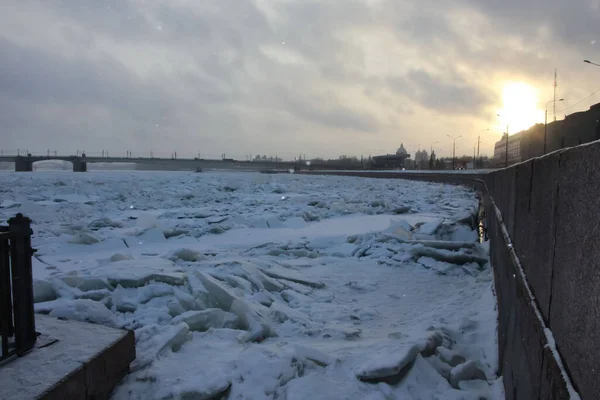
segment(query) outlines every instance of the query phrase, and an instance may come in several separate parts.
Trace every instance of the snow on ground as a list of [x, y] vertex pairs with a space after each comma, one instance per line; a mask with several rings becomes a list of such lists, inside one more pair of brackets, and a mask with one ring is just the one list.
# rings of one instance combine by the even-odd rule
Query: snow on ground
[[137, 357], [131, 373], [114, 392], [114, 399], [497, 399], [503, 398], [501, 379], [497, 377], [496, 312], [488, 256], [470, 225], [478, 204], [474, 193], [466, 188], [410, 181], [298, 175], [264, 175], [252, 173], [172, 173], [138, 172], [106, 173], [37, 172], [31, 173], [0, 173], [0, 219], [5, 220], [19, 211], [33, 219], [36, 312], [136, 330]]

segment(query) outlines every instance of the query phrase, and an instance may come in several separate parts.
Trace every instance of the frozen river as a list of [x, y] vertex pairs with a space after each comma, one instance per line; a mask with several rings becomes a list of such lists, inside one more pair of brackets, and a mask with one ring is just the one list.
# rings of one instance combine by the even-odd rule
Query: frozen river
[[477, 243], [477, 234], [465, 221], [478, 207], [474, 191], [461, 187], [408, 181], [296, 175], [263, 175], [251, 173], [63, 172], [0, 173], [0, 220], [21, 212], [34, 220], [34, 247], [38, 249], [34, 263], [36, 312], [136, 330], [137, 357], [131, 373], [114, 392], [114, 399], [503, 399], [501, 378], [497, 377], [496, 313], [492, 279], [486, 246]]

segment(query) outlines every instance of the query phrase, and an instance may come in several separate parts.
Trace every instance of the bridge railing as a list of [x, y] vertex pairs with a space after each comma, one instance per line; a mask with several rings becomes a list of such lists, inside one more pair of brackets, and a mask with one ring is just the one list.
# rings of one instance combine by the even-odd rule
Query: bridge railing
[[8, 221], [8, 226], [0, 226], [0, 325], [1, 347], [0, 362], [16, 354], [20, 356], [31, 350], [35, 343], [36, 339], [33, 293], [32, 266], [32, 256], [34, 251], [31, 247], [31, 237], [32, 233], [30, 219], [19, 213]]

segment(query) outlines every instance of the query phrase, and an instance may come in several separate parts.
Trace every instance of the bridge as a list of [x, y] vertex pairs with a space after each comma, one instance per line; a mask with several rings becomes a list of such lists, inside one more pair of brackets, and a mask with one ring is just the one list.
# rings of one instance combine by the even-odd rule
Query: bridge
[[34, 155], [30, 154], [22, 155], [4, 155], [0, 156], [0, 162], [14, 162], [16, 172], [29, 172], [33, 171], [33, 163], [41, 161], [67, 161], [72, 163], [74, 172], [86, 172], [89, 163], [117, 163], [140, 164], [154, 165], [171, 170], [189, 170], [198, 171], [208, 169], [258, 170], [264, 169], [271, 170], [282, 169], [280, 170], [299, 169], [306, 166], [305, 162], [263, 161], [240, 161], [232, 159], [223, 159], [219, 160], [194, 158], [190, 159], [182, 158], [129, 157], [87, 156], [84, 152], [80, 155]]

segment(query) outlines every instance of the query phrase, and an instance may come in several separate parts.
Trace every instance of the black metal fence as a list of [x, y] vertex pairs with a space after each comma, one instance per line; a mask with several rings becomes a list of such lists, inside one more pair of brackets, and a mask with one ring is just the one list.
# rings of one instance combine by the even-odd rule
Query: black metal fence
[[35, 344], [36, 338], [33, 293], [32, 268], [32, 256], [34, 251], [31, 247], [31, 237], [32, 233], [30, 219], [18, 213], [16, 216], [8, 221], [8, 226], [0, 226], [0, 319], [1, 349], [0, 362], [14, 355], [22, 355], [29, 351]]

